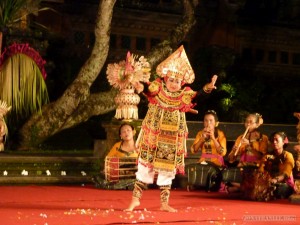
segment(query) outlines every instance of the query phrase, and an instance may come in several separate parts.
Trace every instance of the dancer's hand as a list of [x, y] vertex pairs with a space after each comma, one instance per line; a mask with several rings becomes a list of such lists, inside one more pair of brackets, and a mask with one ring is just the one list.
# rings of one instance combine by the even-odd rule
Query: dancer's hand
[[213, 75], [212, 79], [211, 80], [211, 84], [210, 82], [208, 88], [212, 89], [210, 90], [217, 89], [217, 87], [215, 85], [216, 81], [218, 77], [217, 75]]
[[214, 75], [211, 80], [211, 82], [205, 85], [203, 89], [206, 93], [209, 93], [213, 90], [218, 88], [215, 86], [216, 81], [218, 77], [217, 75]]
[[300, 120], [300, 112], [295, 112], [293, 115]]

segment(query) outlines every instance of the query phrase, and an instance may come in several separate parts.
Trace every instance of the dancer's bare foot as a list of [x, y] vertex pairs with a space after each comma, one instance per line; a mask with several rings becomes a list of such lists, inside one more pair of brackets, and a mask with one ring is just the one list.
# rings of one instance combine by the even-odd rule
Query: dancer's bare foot
[[172, 212], [176, 212], [178, 211], [167, 204], [161, 204], [160, 210], [163, 211]]
[[133, 197], [132, 196], [132, 200], [128, 208], [123, 211], [133, 211], [134, 208], [139, 206], [140, 204], [139, 198]]

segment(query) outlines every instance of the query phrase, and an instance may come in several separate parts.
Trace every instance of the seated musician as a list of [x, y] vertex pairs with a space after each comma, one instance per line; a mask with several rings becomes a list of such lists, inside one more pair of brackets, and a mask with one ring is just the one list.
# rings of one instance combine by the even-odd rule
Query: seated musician
[[136, 151], [135, 144], [134, 136], [136, 132], [133, 126], [127, 123], [123, 123], [119, 128], [119, 135], [121, 140], [115, 143], [105, 158], [105, 167], [103, 172], [93, 177], [94, 183], [95, 181], [97, 187], [108, 189], [120, 189], [125, 188], [128, 184], [130, 178], [135, 177], [136, 167], [136, 161], [138, 154]]
[[197, 133], [195, 140], [191, 147], [191, 151], [193, 154], [201, 150], [201, 156], [198, 162], [205, 164], [209, 162], [219, 167], [224, 166], [224, 162], [223, 157], [226, 153], [226, 138], [224, 132], [217, 128], [218, 124], [218, 117], [215, 111], [209, 109], [204, 115], [204, 119], [203, 123], [205, 127]]
[[[260, 132], [258, 128], [263, 122], [262, 116], [257, 113], [253, 114], [249, 114], [246, 118], [244, 125], [245, 125], [246, 130], [243, 135], [241, 135], [237, 138], [233, 147], [231, 151], [228, 156], [229, 162], [230, 163], [238, 162], [238, 167], [243, 168], [245, 174], [245, 168], [250, 169], [248, 168], [253, 168], [258, 167], [261, 161], [263, 156], [267, 153], [268, 147], [268, 137]], [[235, 182], [231, 182], [227, 188], [227, 192], [233, 192], [240, 191], [240, 184]]]
[[288, 198], [294, 191], [294, 182], [293, 175], [292, 171], [295, 165], [294, 159], [292, 154], [284, 149], [286, 149], [288, 142], [287, 135], [283, 132], [274, 132], [270, 137], [270, 142], [272, 149], [271, 154], [266, 155], [263, 159], [264, 170], [270, 173], [271, 178], [270, 182], [276, 186], [274, 193], [276, 198]]
[[[111, 175], [116, 173], [119, 175], [113, 175], [116, 176], [123, 176], [124, 178], [130, 175], [135, 175], [133, 174], [137, 171], [130, 169], [136, 167], [136, 163], [131, 161], [131, 162], [126, 159], [127, 158], [137, 158], [138, 154], [136, 151], [134, 136], [136, 132], [133, 126], [127, 123], [125, 123], [120, 126], [119, 130], [119, 134], [122, 141], [116, 142], [107, 155], [105, 160], [106, 166], [107, 167], [105, 171], [105, 173], [107, 173], [111, 172], [113, 174], [109, 174]], [[114, 180], [119, 180], [119, 177], [111, 177]], [[106, 178], [110, 177], [108, 174], [105, 174]], [[114, 158], [118, 158], [117, 160]]]
[[138, 155], [136, 151], [135, 150], [135, 143], [134, 136], [136, 132], [133, 126], [129, 124], [125, 123], [121, 125], [119, 129], [119, 134], [121, 139], [122, 140], [118, 142], [114, 144], [114, 145], [111, 149], [107, 155], [107, 157], [137, 157]]

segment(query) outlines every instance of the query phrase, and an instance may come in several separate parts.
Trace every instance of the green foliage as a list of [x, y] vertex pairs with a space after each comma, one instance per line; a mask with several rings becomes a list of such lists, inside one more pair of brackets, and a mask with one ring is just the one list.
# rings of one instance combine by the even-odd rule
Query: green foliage
[[235, 88], [232, 84], [226, 83], [223, 84], [222, 83], [219, 89], [220, 91], [224, 91], [229, 94], [230, 98], [234, 97], [235, 95], [236, 97], [236, 90]]
[[226, 97], [220, 99], [220, 104], [223, 111], [227, 112], [232, 108], [234, 104], [234, 100], [233, 100], [236, 95], [236, 91], [235, 87], [231, 84], [227, 83], [221, 84], [219, 91], [224, 91], [226, 93]]
[[0, 27], [1, 31], [5, 30], [7, 28], [11, 28], [18, 23], [23, 19], [27, 17], [28, 15], [37, 13], [37, 12], [45, 9], [39, 9], [39, 5], [41, 1], [42, 0], [1, 0], [0, 3]]
[[1, 0], [0, 5], [0, 29], [3, 30], [6, 28], [10, 27], [15, 23], [20, 20], [20, 19], [22, 16], [20, 12], [23, 7], [25, 6], [26, 2], [26, 0]]
[[40, 70], [35, 62], [31, 58], [26, 55], [22, 54], [16, 54], [6, 60], [2, 66], [0, 73], [0, 98], [5, 101], [8, 105], [12, 106], [12, 111], [15, 116], [24, 118], [25, 117], [40, 110], [43, 104], [47, 103], [49, 101], [48, 97], [47, 88]]

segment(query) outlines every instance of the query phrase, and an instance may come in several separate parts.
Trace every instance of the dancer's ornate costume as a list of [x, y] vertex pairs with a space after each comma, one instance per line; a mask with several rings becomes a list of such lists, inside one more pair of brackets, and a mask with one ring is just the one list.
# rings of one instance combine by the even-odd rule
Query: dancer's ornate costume
[[[146, 185], [154, 182], [155, 174], [157, 174], [156, 184], [160, 186], [161, 194], [161, 210], [171, 212], [176, 212], [175, 209], [169, 206], [170, 191], [172, 182], [177, 172], [184, 173], [184, 159], [186, 152], [186, 142], [188, 131], [186, 121], [185, 112], [191, 111], [194, 105], [192, 102], [197, 93], [188, 87], [181, 87], [186, 83], [190, 84], [194, 81], [195, 75], [182, 45], [165, 60], [158, 65], [156, 71], [160, 78], [155, 80], [149, 84], [148, 89], [145, 93], [149, 102], [148, 110], [142, 124], [140, 133], [136, 143], [139, 151], [138, 168], [136, 175], [136, 181], [132, 200], [127, 210], [131, 211], [140, 204], [140, 200], [143, 191], [146, 187]], [[207, 85], [203, 91], [209, 93], [210, 91]], [[215, 76], [210, 86], [214, 89]]]
[[172, 171], [176, 168], [179, 173], [184, 173], [184, 159], [186, 152], [186, 141], [188, 133], [186, 122], [185, 112], [189, 111], [194, 105], [191, 100], [196, 96], [196, 92], [187, 87], [179, 92], [172, 93], [168, 91], [163, 81], [157, 78], [149, 87], [149, 91], [147, 94], [149, 102], [149, 108], [142, 125], [142, 130], [139, 135], [137, 142], [140, 149], [140, 163], [141, 163], [148, 167], [153, 167], [155, 171]]

